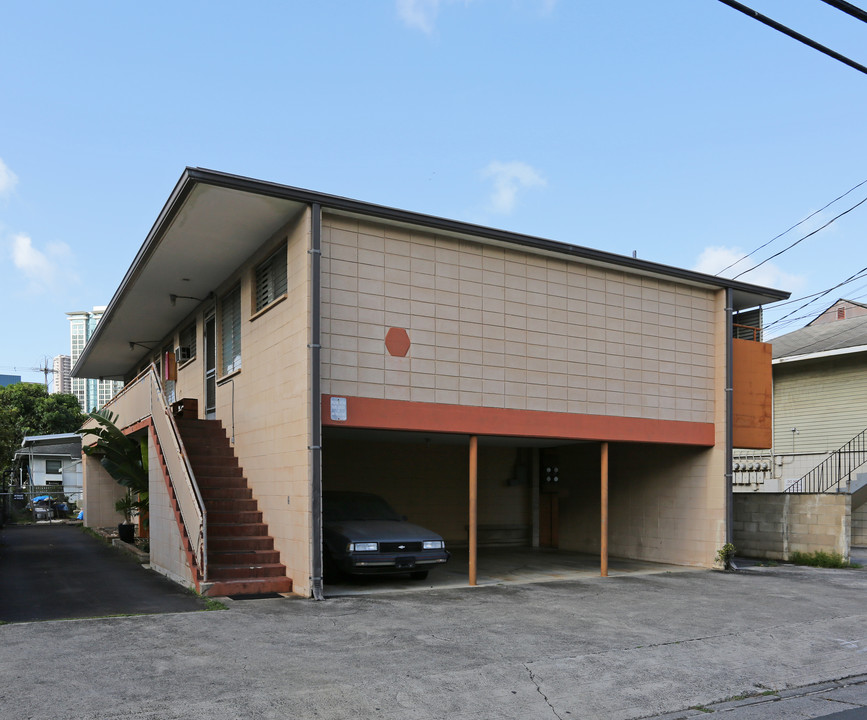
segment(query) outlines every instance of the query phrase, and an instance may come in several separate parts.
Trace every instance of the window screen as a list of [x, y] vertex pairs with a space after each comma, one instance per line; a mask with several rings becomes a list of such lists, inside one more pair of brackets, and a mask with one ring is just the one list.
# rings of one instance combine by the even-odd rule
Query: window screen
[[287, 292], [287, 250], [285, 245], [255, 270], [255, 308], [257, 312], [265, 307]]
[[62, 464], [61, 460], [57, 459], [46, 459], [46, 474], [61, 474], [62, 470]]
[[239, 369], [241, 365], [241, 328], [240, 285], [221, 299], [221, 374], [227, 374]]

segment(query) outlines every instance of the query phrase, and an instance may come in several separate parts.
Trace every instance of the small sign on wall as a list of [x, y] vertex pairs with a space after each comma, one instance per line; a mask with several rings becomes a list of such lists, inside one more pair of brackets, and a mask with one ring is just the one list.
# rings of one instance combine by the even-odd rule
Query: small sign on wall
[[344, 397], [331, 397], [330, 402], [330, 419], [333, 421], [345, 422], [347, 419], [347, 399]]

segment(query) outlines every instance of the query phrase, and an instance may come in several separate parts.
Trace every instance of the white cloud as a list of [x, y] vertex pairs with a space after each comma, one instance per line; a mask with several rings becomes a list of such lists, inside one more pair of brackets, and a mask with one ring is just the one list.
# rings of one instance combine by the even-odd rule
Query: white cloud
[[[466, 6], [473, 0], [396, 0], [396, 7], [399, 16], [408, 27], [420, 30], [429, 35], [433, 34], [440, 9], [445, 3], [453, 4], [457, 2], [463, 2]], [[533, 0], [540, 6], [540, 14], [544, 17], [550, 16], [559, 0]]]
[[[718, 246], [711, 246], [704, 249], [698, 259], [693, 269], [698, 272], [714, 275], [718, 273], [723, 277], [732, 278], [760, 261], [754, 258], [741, 259], [746, 253], [740, 249]], [[736, 279], [747, 283], [794, 292], [800, 289], [806, 285], [806, 277], [802, 275], [795, 275], [786, 272], [773, 263], [768, 262]]]
[[438, 14], [441, 0], [397, 0], [397, 10], [400, 17], [406, 25], [412, 28], [418, 29], [427, 34], [432, 34], [435, 24], [436, 18]]
[[4, 162], [0, 157], [0, 197], [10, 194], [17, 184], [18, 180], [17, 176], [12, 171]]
[[522, 189], [547, 185], [547, 181], [536, 170], [526, 163], [515, 161], [505, 163], [493, 161], [482, 172], [482, 176], [493, 181], [493, 191], [489, 200], [489, 210], [501, 214], [508, 214], [512, 212], [516, 203], [518, 190]]
[[30, 283], [30, 290], [40, 292], [50, 289], [55, 289], [71, 280], [75, 280], [75, 276], [70, 269], [73, 259], [71, 249], [64, 243], [52, 243], [47, 246], [44, 252], [34, 247], [30, 237], [23, 233], [13, 236], [11, 253], [14, 265]]

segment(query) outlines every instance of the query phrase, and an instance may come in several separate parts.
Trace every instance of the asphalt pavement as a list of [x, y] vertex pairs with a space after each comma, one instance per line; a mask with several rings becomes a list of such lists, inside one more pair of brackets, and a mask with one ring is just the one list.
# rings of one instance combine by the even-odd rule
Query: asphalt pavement
[[3, 625], [0, 629], [0, 713], [5, 720], [75, 717], [81, 720], [116, 718], [142, 720], [270, 718], [377, 718], [411, 720], [425, 718], [606, 719], [718, 717], [730, 720], [827, 717], [839, 712], [862, 713], [867, 705], [867, 571], [755, 566], [735, 573], [699, 571], [436, 590], [419, 593], [385, 593], [316, 601], [294, 598], [227, 601], [227, 611], [187, 612]]
[[38, 524], [34, 525], [8, 525], [0, 529], [0, 621], [14, 622], [98, 617], [119, 614], [157, 613], [195, 611], [203, 609], [205, 601], [158, 574], [143, 568], [128, 556], [99, 539], [85, 533], [80, 526], [57, 524]]

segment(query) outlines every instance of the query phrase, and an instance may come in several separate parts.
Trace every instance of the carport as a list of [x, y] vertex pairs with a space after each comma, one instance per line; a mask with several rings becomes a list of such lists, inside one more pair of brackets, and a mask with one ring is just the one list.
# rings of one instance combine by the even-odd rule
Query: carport
[[[492, 582], [519, 582], [525, 578], [546, 579], [609, 574], [610, 459], [613, 451], [620, 476], [613, 495], [619, 506], [614, 512], [617, 547], [616, 572], [651, 571], [655, 568], [701, 564], [684, 553], [677, 557], [654, 557], [659, 527], [667, 523], [686, 545], [690, 528], [674, 517], [690, 511], [660, 498], [642, 500], [637, 485], [645, 484], [645, 495], [659, 492], [660, 476], [669, 480], [669, 495], [679, 493], [677, 480], [664, 470], [710, 454], [704, 435], [677, 422], [681, 444], [623, 442], [624, 428], [613, 428], [620, 438], [615, 444], [597, 437], [606, 425], [583, 429], [583, 437], [562, 437], [569, 428], [560, 424], [557, 436], [467, 434], [412, 430], [396, 427], [407, 419], [391, 418], [392, 428], [356, 427], [323, 414], [323, 490], [363, 490], [382, 495], [403, 515], [443, 536], [454, 557], [447, 567], [433, 572], [427, 585], [454, 584], [458, 570], [470, 586]], [[393, 586], [394, 582], [370, 580], [359, 587]], [[546, 430], [545, 413], [538, 413], [537, 428]], [[631, 505], [629, 495], [641, 498]], [[640, 422], [630, 432], [641, 432]]]

